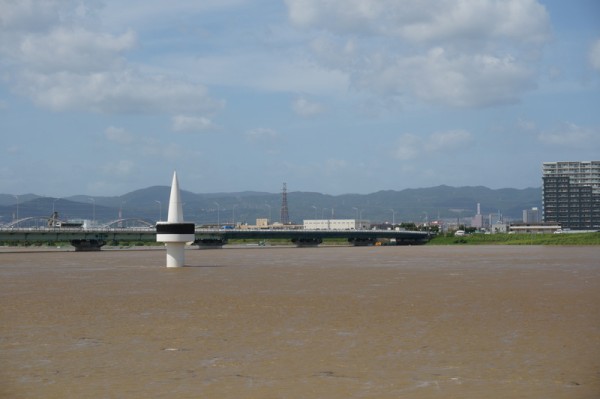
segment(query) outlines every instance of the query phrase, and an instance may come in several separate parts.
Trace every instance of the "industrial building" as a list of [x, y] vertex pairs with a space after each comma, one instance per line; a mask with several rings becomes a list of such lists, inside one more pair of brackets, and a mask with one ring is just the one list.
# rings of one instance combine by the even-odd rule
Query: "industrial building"
[[600, 230], [600, 161], [570, 161], [568, 162], [543, 162], [543, 219], [545, 223], [558, 223], [563, 229], [582, 230]]

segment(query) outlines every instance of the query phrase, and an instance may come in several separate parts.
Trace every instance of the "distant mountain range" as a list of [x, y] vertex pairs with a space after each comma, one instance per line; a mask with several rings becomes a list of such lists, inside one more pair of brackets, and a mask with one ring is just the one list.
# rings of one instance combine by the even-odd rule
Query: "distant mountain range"
[[[505, 219], [521, 220], [522, 210], [537, 207], [541, 209], [541, 188], [511, 189], [492, 189], [480, 186], [456, 187], [442, 185], [428, 188], [380, 191], [369, 194], [328, 195], [314, 192], [287, 192], [289, 220], [300, 224], [305, 219], [325, 218], [352, 219], [358, 218], [375, 222], [421, 222], [426, 220], [453, 219], [471, 217], [476, 213], [477, 203], [481, 204], [481, 214], [501, 214]], [[9, 194], [0, 194], [0, 224], [7, 224], [17, 217], [21, 219], [27, 217], [48, 218], [55, 210], [63, 220], [85, 219], [106, 222], [124, 218], [144, 219], [151, 223], [159, 219], [166, 219], [170, 190], [169, 186], [155, 186], [112, 197], [77, 195], [58, 199], [30, 194], [16, 196]], [[187, 191], [181, 191], [185, 219], [199, 224], [245, 222], [254, 225], [256, 218], [269, 218], [275, 222], [280, 221], [282, 193], [250, 192], [198, 194]]]

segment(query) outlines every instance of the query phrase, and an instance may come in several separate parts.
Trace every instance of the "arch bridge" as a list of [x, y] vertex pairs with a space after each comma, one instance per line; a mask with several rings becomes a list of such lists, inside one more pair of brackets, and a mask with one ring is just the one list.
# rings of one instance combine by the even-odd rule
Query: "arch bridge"
[[18, 219], [4, 225], [3, 228], [33, 228], [44, 227], [48, 226], [53, 219], [46, 216], [32, 216], [34, 217], [29, 217]]
[[146, 220], [142, 219], [134, 218], [121, 218], [123, 219], [118, 219], [107, 223], [100, 226], [100, 228], [154, 228], [155, 224]]

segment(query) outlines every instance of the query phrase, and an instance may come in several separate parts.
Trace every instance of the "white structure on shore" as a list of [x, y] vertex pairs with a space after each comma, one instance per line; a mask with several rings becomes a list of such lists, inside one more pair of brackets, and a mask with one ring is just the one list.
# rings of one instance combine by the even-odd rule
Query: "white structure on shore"
[[176, 172], [174, 172], [171, 188], [168, 212], [168, 218], [167, 222], [158, 221], [156, 226], [157, 232], [157, 242], [164, 242], [165, 244], [167, 253], [166, 258], [166, 265], [168, 268], [175, 267], [183, 267], [185, 264], [185, 244], [195, 240], [195, 227], [194, 223], [187, 223], [183, 221], [182, 203], [180, 199], [180, 194], [179, 185]]
[[321, 220], [303, 220], [303, 226], [305, 230], [350, 230], [369, 229], [371, 224], [367, 221], [358, 221], [354, 219], [325, 219]]

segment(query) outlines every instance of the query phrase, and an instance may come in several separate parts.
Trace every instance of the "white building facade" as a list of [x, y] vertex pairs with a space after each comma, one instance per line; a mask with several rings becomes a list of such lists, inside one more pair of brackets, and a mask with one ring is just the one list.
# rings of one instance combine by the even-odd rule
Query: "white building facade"
[[354, 219], [324, 219], [320, 220], [304, 220], [303, 225], [304, 229], [309, 230], [346, 230], [369, 229], [369, 223], [363, 221], [359, 223]]

